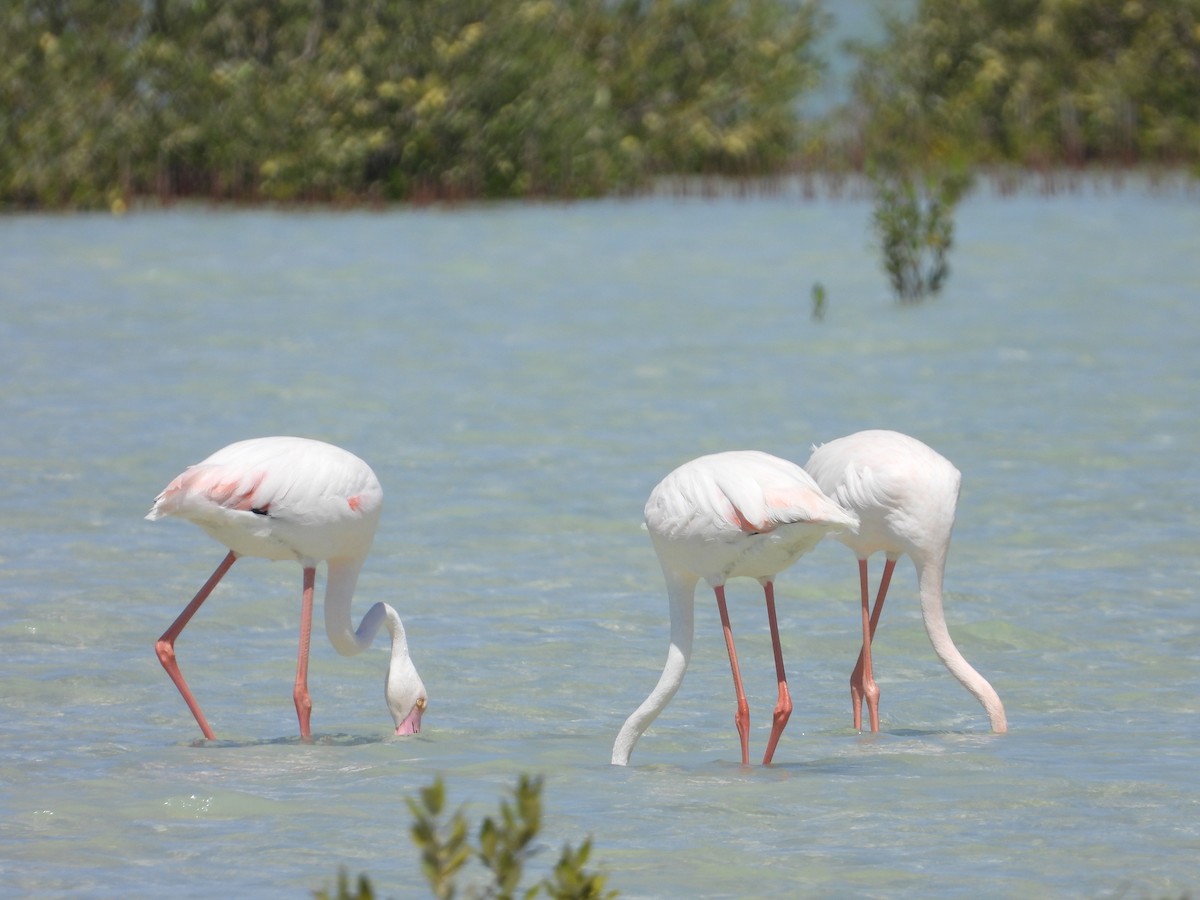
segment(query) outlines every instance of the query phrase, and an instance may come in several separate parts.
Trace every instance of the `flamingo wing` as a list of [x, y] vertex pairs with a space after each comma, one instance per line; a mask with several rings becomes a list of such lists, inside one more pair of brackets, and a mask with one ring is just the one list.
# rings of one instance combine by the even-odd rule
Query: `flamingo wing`
[[796, 524], [838, 525], [852, 527], [857, 525], [856, 518], [824, 495], [812, 477], [799, 466], [786, 460], [756, 451], [736, 451], [733, 455], [738, 465], [734, 467], [723, 466], [714, 471], [714, 485], [723, 495], [731, 510], [732, 521], [743, 531], [765, 533], [783, 525]]
[[382, 490], [372, 470], [353, 454], [322, 442], [302, 438], [276, 437], [249, 440], [232, 444], [186, 470], [166, 487], [156, 499], [147, 519], [176, 516], [194, 522], [241, 555], [252, 555], [270, 558], [330, 559], [343, 556], [366, 557], [382, 505]]
[[698, 458], [676, 469], [653, 491], [646, 507], [646, 523], [659, 534], [683, 536], [704, 534], [710, 538], [722, 535], [768, 533], [783, 525], [801, 523], [857, 527], [857, 518], [824, 496], [811, 477], [800, 466], [759, 451], [728, 451]]

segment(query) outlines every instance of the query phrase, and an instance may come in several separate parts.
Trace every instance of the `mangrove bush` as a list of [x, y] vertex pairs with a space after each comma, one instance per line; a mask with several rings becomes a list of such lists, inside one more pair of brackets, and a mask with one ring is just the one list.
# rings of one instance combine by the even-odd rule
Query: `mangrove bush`
[[0, 11], [0, 206], [98, 207], [142, 196], [321, 202], [485, 197], [586, 196], [627, 189], [660, 172], [763, 173], [784, 165], [796, 149], [795, 100], [816, 81], [817, 65], [811, 50], [817, 27], [816, 0], [287, 0], [266, 4], [251, 0], [13, 0]]
[[1041, 169], [1066, 165], [1200, 164], [1200, 0], [920, 0], [913, 17], [887, 17], [887, 39], [877, 48], [858, 47], [860, 64], [855, 83], [852, 122], [860, 159], [901, 152], [910, 161], [966, 160], [973, 164], [1013, 164]]

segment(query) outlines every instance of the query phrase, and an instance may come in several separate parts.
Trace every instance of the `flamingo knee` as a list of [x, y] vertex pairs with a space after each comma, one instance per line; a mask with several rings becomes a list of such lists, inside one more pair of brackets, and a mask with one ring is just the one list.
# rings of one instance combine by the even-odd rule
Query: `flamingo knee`
[[157, 657], [164, 669], [170, 671], [172, 666], [176, 664], [176, 656], [172, 642], [162, 638], [156, 642], [155, 648]]

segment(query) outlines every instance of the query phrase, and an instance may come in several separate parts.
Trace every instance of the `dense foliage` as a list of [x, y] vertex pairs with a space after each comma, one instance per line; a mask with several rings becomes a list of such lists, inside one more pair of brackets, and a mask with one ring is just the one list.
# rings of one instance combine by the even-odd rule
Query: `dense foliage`
[[855, 130], [861, 140], [860, 154], [895, 164], [897, 154], [911, 162], [961, 160], [978, 164], [1012, 163], [1035, 167], [1085, 164], [1200, 163], [1200, 0], [921, 0], [912, 19], [889, 19], [887, 40], [881, 47], [860, 50], [862, 63], [855, 86]]
[[795, 99], [816, 80], [811, 47], [818, 21], [812, 0], [400, 0], [24, 0], [13, 0], [0, 15], [0, 204], [8, 206], [116, 206], [132, 196], [339, 201], [547, 195], [583, 196], [627, 188], [656, 172], [763, 173], [782, 165], [795, 150]]
[[820, 74], [813, 44], [823, 20], [818, 0], [277, 0], [14, 0], [0, 8], [0, 207], [121, 207], [130, 197], [342, 202], [538, 196], [578, 197], [631, 189], [660, 174], [760, 175], [807, 168], [892, 170], [1004, 164], [1044, 168], [1082, 164], [1200, 164], [1200, 0], [919, 0], [911, 17], [891, 16], [882, 45], [857, 50], [860, 64], [850, 105], [821, 123], [800, 121], [799, 100]]

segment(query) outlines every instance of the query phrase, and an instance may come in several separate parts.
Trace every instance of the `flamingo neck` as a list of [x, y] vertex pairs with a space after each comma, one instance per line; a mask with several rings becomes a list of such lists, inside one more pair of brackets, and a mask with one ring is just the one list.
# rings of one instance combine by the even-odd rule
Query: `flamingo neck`
[[324, 610], [326, 631], [331, 642], [340, 655], [355, 655], [370, 647], [380, 627], [387, 619], [385, 603], [377, 603], [369, 609], [356, 630], [352, 625], [351, 605], [361, 566], [361, 561], [330, 561], [328, 565]]
[[396, 725], [396, 734], [414, 734], [420, 731], [421, 716], [427, 704], [425, 689], [410, 657], [405, 630], [398, 614], [391, 606], [383, 602], [377, 602], [370, 607], [357, 628], [353, 629], [350, 609], [361, 561], [331, 561], [328, 567], [325, 607], [326, 631], [336, 650], [343, 655], [354, 655], [368, 649], [382, 626], [386, 626], [391, 639], [390, 663], [384, 685], [385, 698]]
[[922, 562], [915, 560], [918, 578], [920, 602], [925, 629], [937, 656], [956, 679], [981, 703], [988, 715], [993, 731], [1000, 734], [1007, 731], [1006, 713], [999, 696], [986, 679], [967, 662], [952, 640], [946, 624], [943, 606], [943, 588], [944, 558]]
[[[399, 658], [408, 657], [409, 653], [406, 635], [401, 619], [395, 609], [385, 602], [377, 602], [372, 608], [380, 607], [384, 616], [384, 623], [390, 635], [393, 661]], [[360, 625], [360, 629], [364, 626]]]
[[694, 577], [685, 577], [664, 569], [668, 590], [670, 618], [670, 642], [665, 666], [657, 684], [645, 701], [630, 715], [620, 730], [613, 747], [612, 765], [627, 765], [637, 740], [672, 699], [683, 679], [692, 653], [694, 629], [694, 604], [695, 590], [698, 580]]

